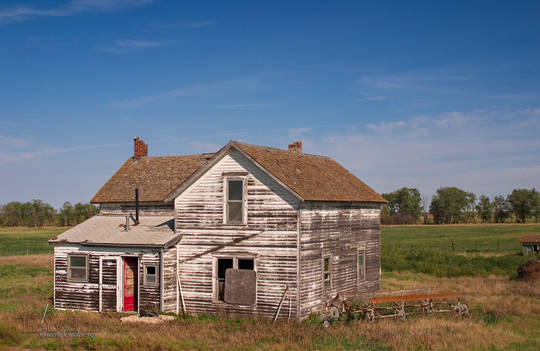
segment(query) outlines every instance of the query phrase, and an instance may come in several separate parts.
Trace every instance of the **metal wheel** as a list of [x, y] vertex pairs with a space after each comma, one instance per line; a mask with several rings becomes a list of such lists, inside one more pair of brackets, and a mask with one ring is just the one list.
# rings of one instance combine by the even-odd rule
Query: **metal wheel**
[[340, 312], [339, 308], [333, 305], [329, 307], [329, 318], [333, 320], [338, 320], [340, 317]]

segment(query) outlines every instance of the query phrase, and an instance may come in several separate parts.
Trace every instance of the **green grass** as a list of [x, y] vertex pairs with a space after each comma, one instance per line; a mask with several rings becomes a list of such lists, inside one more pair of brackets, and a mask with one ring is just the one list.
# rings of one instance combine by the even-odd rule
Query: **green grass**
[[53, 253], [53, 247], [48, 244], [49, 239], [69, 229], [65, 227], [39, 228], [6, 227], [4, 228], [0, 228], [0, 256], [9, 256], [39, 254]]
[[501, 225], [438, 225], [416, 226], [383, 226], [381, 233], [382, 268], [386, 271], [407, 271], [424, 273], [440, 277], [468, 276], [496, 274], [514, 277], [518, 266], [532, 258], [521, 255], [521, 246], [519, 239], [522, 234], [540, 232], [540, 225], [514, 225], [505, 224]]

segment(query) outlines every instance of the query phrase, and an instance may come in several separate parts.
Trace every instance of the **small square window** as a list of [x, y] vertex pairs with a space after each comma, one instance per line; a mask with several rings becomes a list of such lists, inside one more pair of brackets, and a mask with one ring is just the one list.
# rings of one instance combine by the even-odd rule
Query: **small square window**
[[156, 265], [145, 265], [144, 268], [144, 274], [143, 281], [144, 285], [154, 286], [157, 285], [158, 281], [158, 273], [157, 275], [158, 270]]

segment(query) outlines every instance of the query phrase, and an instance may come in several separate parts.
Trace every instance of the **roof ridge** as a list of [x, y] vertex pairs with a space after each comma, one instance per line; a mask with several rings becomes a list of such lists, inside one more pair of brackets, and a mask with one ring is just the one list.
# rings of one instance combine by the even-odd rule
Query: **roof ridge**
[[[257, 144], [252, 144], [243, 142], [239, 142], [234, 140], [232, 140], [229, 142], [236, 144], [242, 144], [250, 146], [258, 147], [262, 148], [266, 148], [280, 151], [287, 152], [291, 152], [288, 150], [270, 146], [259, 145]], [[316, 157], [319, 157], [333, 160], [331, 157], [322, 155], [307, 153], [301, 152], [303, 153], [297, 155], [304, 155]]]

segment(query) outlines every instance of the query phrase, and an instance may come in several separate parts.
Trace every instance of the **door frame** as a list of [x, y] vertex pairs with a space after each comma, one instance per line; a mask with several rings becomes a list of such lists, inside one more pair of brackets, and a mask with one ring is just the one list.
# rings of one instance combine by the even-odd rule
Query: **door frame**
[[[99, 312], [103, 312], [103, 300], [102, 296], [103, 292], [103, 277], [103, 261], [106, 260], [116, 261], [116, 283], [115, 287], [116, 291], [116, 308], [117, 312], [120, 312], [120, 307], [119, 288], [120, 284], [118, 282], [121, 275], [121, 260], [116, 256], [100, 256], [99, 259], [99, 300]], [[111, 284], [106, 284], [109, 285]]]
[[[116, 267], [120, 270], [120, 275], [117, 275], [117, 283], [119, 278], [121, 279], [119, 284], [116, 285], [119, 287], [117, 295], [118, 299], [117, 300], [117, 312], [139, 312], [140, 300], [140, 259], [139, 255], [122, 255], [118, 261], [118, 266]], [[137, 263], [137, 287], [136, 292], [137, 296], [136, 301], [137, 301], [136, 306], [136, 311], [124, 311], [124, 263], [126, 258], [136, 259]]]

